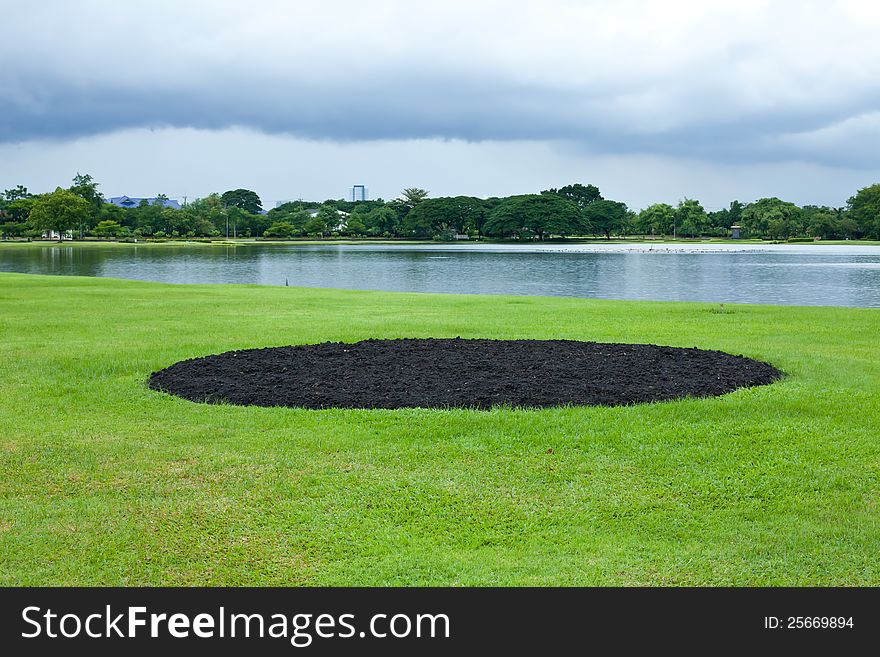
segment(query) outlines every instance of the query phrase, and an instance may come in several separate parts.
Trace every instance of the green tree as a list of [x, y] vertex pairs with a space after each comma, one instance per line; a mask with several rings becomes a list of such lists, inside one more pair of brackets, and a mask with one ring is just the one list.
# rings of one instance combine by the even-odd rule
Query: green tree
[[314, 217], [310, 216], [303, 227], [305, 234], [310, 235], [318, 235], [323, 237], [324, 233], [328, 231], [328, 227], [326, 221], [321, 217], [320, 213]]
[[859, 190], [855, 195], [848, 199], [847, 206], [847, 216], [857, 225], [861, 235], [874, 239], [880, 239], [880, 182]]
[[309, 212], [305, 210], [303, 204], [298, 202], [293, 202], [289, 203], [285, 203], [268, 211], [268, 215], [253, 215], [254, 224], [261, 223], [267, 221], [270, 223], [285, 222], [290, 224], [294, 227], [296, 235], [305, 235], [305, 225], [311, 218]]
[[795, 204], [783, 201], [775, 197], [763, 198], [747, 205], [742, 212], [741, 224], [750, 236], [769, 236], [775, 239], [784, 239], [802, 232], [802, 211]]
[[278, 205], [268, 211], [268, 216], [271, 217], [283, 216], [305, 209], [305, 204], [301, 201], [288, 201]]
[[27, 230], [26, 222], [35, 198], [23, 185], [19, 185], [14, 188], [5, 190], [0, 198], [0, 237], [4, 238], [22, 235]]
[[101, 220], [92, 231], [93, 234], [100, 237], [116, 237], [123, 231], [123, 227], [120, 224], [113, 220]]
[[26, 197], [20, 197], [6, 203], [4, 209], [13, 222], [20, 223], [25, 223], [28, 219], [31, 210], [38, 196], [30, 196]]
[[693, 236], [698, 236], [705, 232], [708, 225], [708, 217], [702, 205], [697, 200], [685, 198], [678, 203], [675, 212], [675, 219], [676, 233]]
[[399, 199], [394, 199], [387, 204], [385, 207], [392, 210], [398, 215], [395, 223], [396, 229], [394, 232], [395, 235], [404, 235], [403, 223], [406, 216], [410, 209], [411, 208]]
[[741, 219], [742, 211], [745, 206], [736, 199], [730, 203], [728, 208], [723, 208], [716, 211], [707, 213], [707, 219], [706, 232], [715, 236], [727, 236], [732, 225], [741, 225]]
[[89, 204], [98, 209], [104, 201], [103, 194], [97, 190], [99, 185], [90, 174], [77, 174], [73, 178], [73, 185], [68, 189], [89, 202]]
[[634, 211], [627, 209], [625, 218], [620, 233], [623, 236], [635, 235], [639, 233], [638, 226], [638, 213]]
[[[343, 222], [343, 217], [333, 204], [325, 203], [319, 209], [317, 216], [313, 218], [317, 221], [312, 226], [312, 230], [307, 231], [311, 233], [319, 232], [323, 235], [340, 229]], [[313, 230], [317, 226], [320, 230]]]
[[59, 242], [63, 239], [64, 233], [84, 224], [91, 214], [92, 208], [88, 202], [79, 195], [59, 187], [54, 192], [39, 197], [35, 202], [30, 212], [29, 222], [36, 230], [54, 231], [59, 234]]
[[534, 235], [540, 239], [552, 234], [564, 236], [583, 232], [584, 225], [581, 213], [574, 202], [555, 194], [531, 194], [508, 197], [496, 206], [487, 217], [483, 226], [483, 232], [487, 235], [492, 235], [501, 237]]
[[599, 188], [593, 185], [586, 185], [576, 183], [557, 189], [554, 188], [542, 191], [541, 194], [556, 194], [573, 202], [582, 210], [595, 201], [602, 200], [602, 197]]
[[406, 188], [401, 193], [400, 199], [403, 205], [410, 209], [410, 210], [423, 201], [428, 197], [429, 192], [426, 190], [418, 188]]
[[[226, 220], [228, 220], [228, 226], [229, 236], [234, 237], [241, 236], [252, 229], [254, 215], [243, 209], [237, 206], [231, 206], [223, 210], [221, 214], [224, 220], [224, 224], [222, 233], [225, 234], [226, 228]], [[270, 226], [267, 223], [261, 232]]]
[[431, 213], [417, 211], [418, 205], [404, 216], [402, 227], [403, 234], [408, 237], [413, 237], [423, 239], [437, 232], [440, 228], [435, 228]]
[[222, 194], [221, 199], [226, 207], [236, 207], [246, 211], [252, 214], [259, 214], [263, 210], [260, 198], [255, 192], [245, 189], [228, 190]]
[[25, 186], [21, 185], [17, 185], [15, 188], [7, 189], [3, 192], [3, 198], [7, 201], [14, 201], [18, 199], [31, 198], [34, 194], [30, 194]]
[[442, 197], [431, 199], [427, 199], [415, 206], [407, 215], [404, 221], [404, 229], [409, 232], [414, 232], [422, 236], [430, 234], [436, 234], [447, 229], [453, 232], [464, 233], [481, 229], [486, 213], [482, 200], [474, 197], [460, 196], [458, 197]]
[[27, 227], [27, 224], [13, 221], [6, 221], [2, 211], [0, 211], [0, 238], [16, 237], [22, 235], [25, 231]]
[[742, 217], [742, 212], [746, 205], [737, 200], [733, 200], [729, 205], [727, 217], [729, 223], [724, 227], [728, 229], [731, 225], [740, 224]]
[[172, 230], [172, 226], [166, 226], [163, 217], [163, 210], [160, 205], [151, 204], [145, 199], [135, 208], [131, 208], [128, 212], [126, 224], [134, 229], [148, 227], [152, 230], [160, 230], [165, 233], [170, 234]]
[[[202, 237], [219, 237], [221, 233], [214, 224], [206, 218], [199, 216], [193, 216], [191, 214], [187, 224], [190, 227], [194, 235]], [[257, 235], [262, 234], [263, 230]], [[268, 228], [268, 223], [267, 226], [262, 229]], [[238, 234], [242, 234], [240, 230]], [[251, 232], [249, 236], [253, 234]]]
[[824, 208], [815, 206], [805, 206], [803, 210], [805, 217], [806, 228], [808, 235], [818, 238], [827, 239], [837, 239], [842, 237], [841, 225], [836, 212], [828, 208]]
[[716, 211], [707, 212], [707, 218], [706, 225], [707, 233], [718, 236], [726, 235], [728, 227], [732, 224], [729, 218], [729, 211], [726, 207]]
[[364, 221], [368, 235], [377, 236], [395, 236], [400, 234], [401, 230], [401, 221], [400, 214], [391, 207], [376, 207], [364, 216]]
[[125, 208], [109, 203], [104, 203], [100, 210], [98, 218], [98, 224], [102, 221], [114, 221], [122, 226], [133, 229], [135, 227], [133, 223], [133, 216], [129, 208]]
[[[852, 218], [845, 214], [841, 217], [838, 213], [837, 220], [837, 237], [845, 239], [857, 239], [860, 233], [860, 230], [858, 225]], [[878, 231], [878, 235], [880, 235], [880, 231]]]
[[264, 237], [289, 238], [296, 233], [296, 228], [288, 222], [283, 221], [274, 223], [265, 230], [263, 234]]
[[675, 210], [671, 205], [663, 203], [657, 203], [647, 207], [640, 212], [636, 223], [637, 229], [643, 234], [655, 234], [666, 235], [672, 233]]
[[[226, 207], [220, 195], [216, 193], [212, 193], [207, 196], [190, 202], [185, 209], [180, 211], [186, 214], [189, 218], [189, 223], [194, 226], [200, 226], [202, 234], [214, 235], [212, 230], [208, 229], [207, 223], [212, 224], [218, 235], [225, 235], [226, 227], [226, 221], [229, 216], [229, 211]], [[261, 234], [271, 222], [268, 222], [266, 226], [256, 234]]]
[[103, 194], [98, 191], [99, 183], [97, 183], [91, 175], [77, 173], [74, 177], [69, 191], [79, 196], [88, 202], [91, 210], [87, 218], [75, 227], [78, 229], [81, 237], [85, 230], [89, 229], [98, 223], [105, 201]]
[[293, 225], [298, 235], [306, 235], [306, 226], [312, 217], [307, 210], [300, 210], [289, 215], [287, 220]]
[[602, 233], [609, 239], [612, 233], [619, 233], [624, 229], [627, 218], [627, 207], [625, 203], [602, 199], [591, 203], [583, 210], [583, 217], [591, 231]]
[[35, 200], [34, 196], [28, 193], [26, 188], [20, 185], [13, 189], [6, 190], [0, 198], [0, 236], [4, 239], [21, 235], [26, 232], [28, 216]]
[[350, 235], [355, 236], [362, 236], [366, 234], [367, 230], [366, 225], [363, 220], [363, 213], [352, 213], [345, 223], [345, 232]]

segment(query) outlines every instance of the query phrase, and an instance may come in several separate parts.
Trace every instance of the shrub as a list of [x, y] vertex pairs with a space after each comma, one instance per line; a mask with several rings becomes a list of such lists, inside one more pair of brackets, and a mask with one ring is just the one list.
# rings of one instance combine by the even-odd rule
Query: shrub
[[264, 232], [262, 236], [272, 238], [272, 237], [279, 238], [289, 238], [295, 234], [296, 230], [291, 223], [284, 221], [271, 224]]

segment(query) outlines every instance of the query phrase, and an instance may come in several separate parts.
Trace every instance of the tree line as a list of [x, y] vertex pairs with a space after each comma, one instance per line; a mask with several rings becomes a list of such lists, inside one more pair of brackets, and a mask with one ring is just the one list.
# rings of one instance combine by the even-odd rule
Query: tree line
[[134, 207], [121, 207], [107, 202], [92, 176], [76, 174], [71, 186], [43, 194], [32, 194], [22, 185], [4, 191], [0, 201], [0, 234], [3, 238], [38, 237], [50, 230], [59, 235], [121, 239], [140, 238], [208, 238], [224, 236], [263, 238], [326, 237], [370, 237], [450, 240], [461, 237], [533, 240], [579, 236], [625, 237], [629, 236], [724, 237], [731, 235], [731, 227], [739, 227], [741, 237], [772, 239], [880, 239], [880, 183], [858, 190], [843, 207], [801, 206], [774, 197], [743, 203], [734, 199], [727, 208], [709, 212], [695, 199], [684, 198], [676, 205], [657, 203], [635, 212], [619, 201], [604, 198], [596, 186], [576, 183], [531, 194], [486, 198], [464, 196], [431, 198], [426, 190], [407, 187], [397, 199], [349, 202], [340, 200], [286, 202], [265, 212], [258, 194], [248, 189], [230, 190], [195, 200], [179, 208], [169, 206], [167, 197], [161, 194]]

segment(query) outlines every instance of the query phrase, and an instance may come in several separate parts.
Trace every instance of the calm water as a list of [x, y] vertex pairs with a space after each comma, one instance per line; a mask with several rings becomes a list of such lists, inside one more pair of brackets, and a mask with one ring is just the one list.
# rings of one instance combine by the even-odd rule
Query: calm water
[[30, 273], [113, 277], [176, 283], [240, 283], [425, 292], [566, 296], [597, 298], [880, 307], [880, 247], [864, 246], [758, 245], [515, 245], [364, 245], [250, 245], [213, 245], [185, 246], [152, 245], [136, 246], [0, 246], [0, 271]]

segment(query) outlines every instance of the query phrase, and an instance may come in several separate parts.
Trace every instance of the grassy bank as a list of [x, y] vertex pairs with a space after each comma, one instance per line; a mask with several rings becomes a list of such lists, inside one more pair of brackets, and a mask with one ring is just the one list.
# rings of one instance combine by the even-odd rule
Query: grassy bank
[[[577, 299], [400, 294], [251, 286], [177, 286], [118, 280], [0, 274], [0, 584], [475, 584], [735, 584], [880, 584], [880, 360], [877, 356], [880, 310], [849, 309], [598, 301]], [[621, 408], [467, 411], [314, 411], [198, 405], [154, 392], [143, 384], [150, 372], [184, 358], [236, 348], [374, 337], [454, 337], [551, 338], [642, 342], [721, 349], [770, 361], [788, 374], [782, 382], [717, 398]]]

